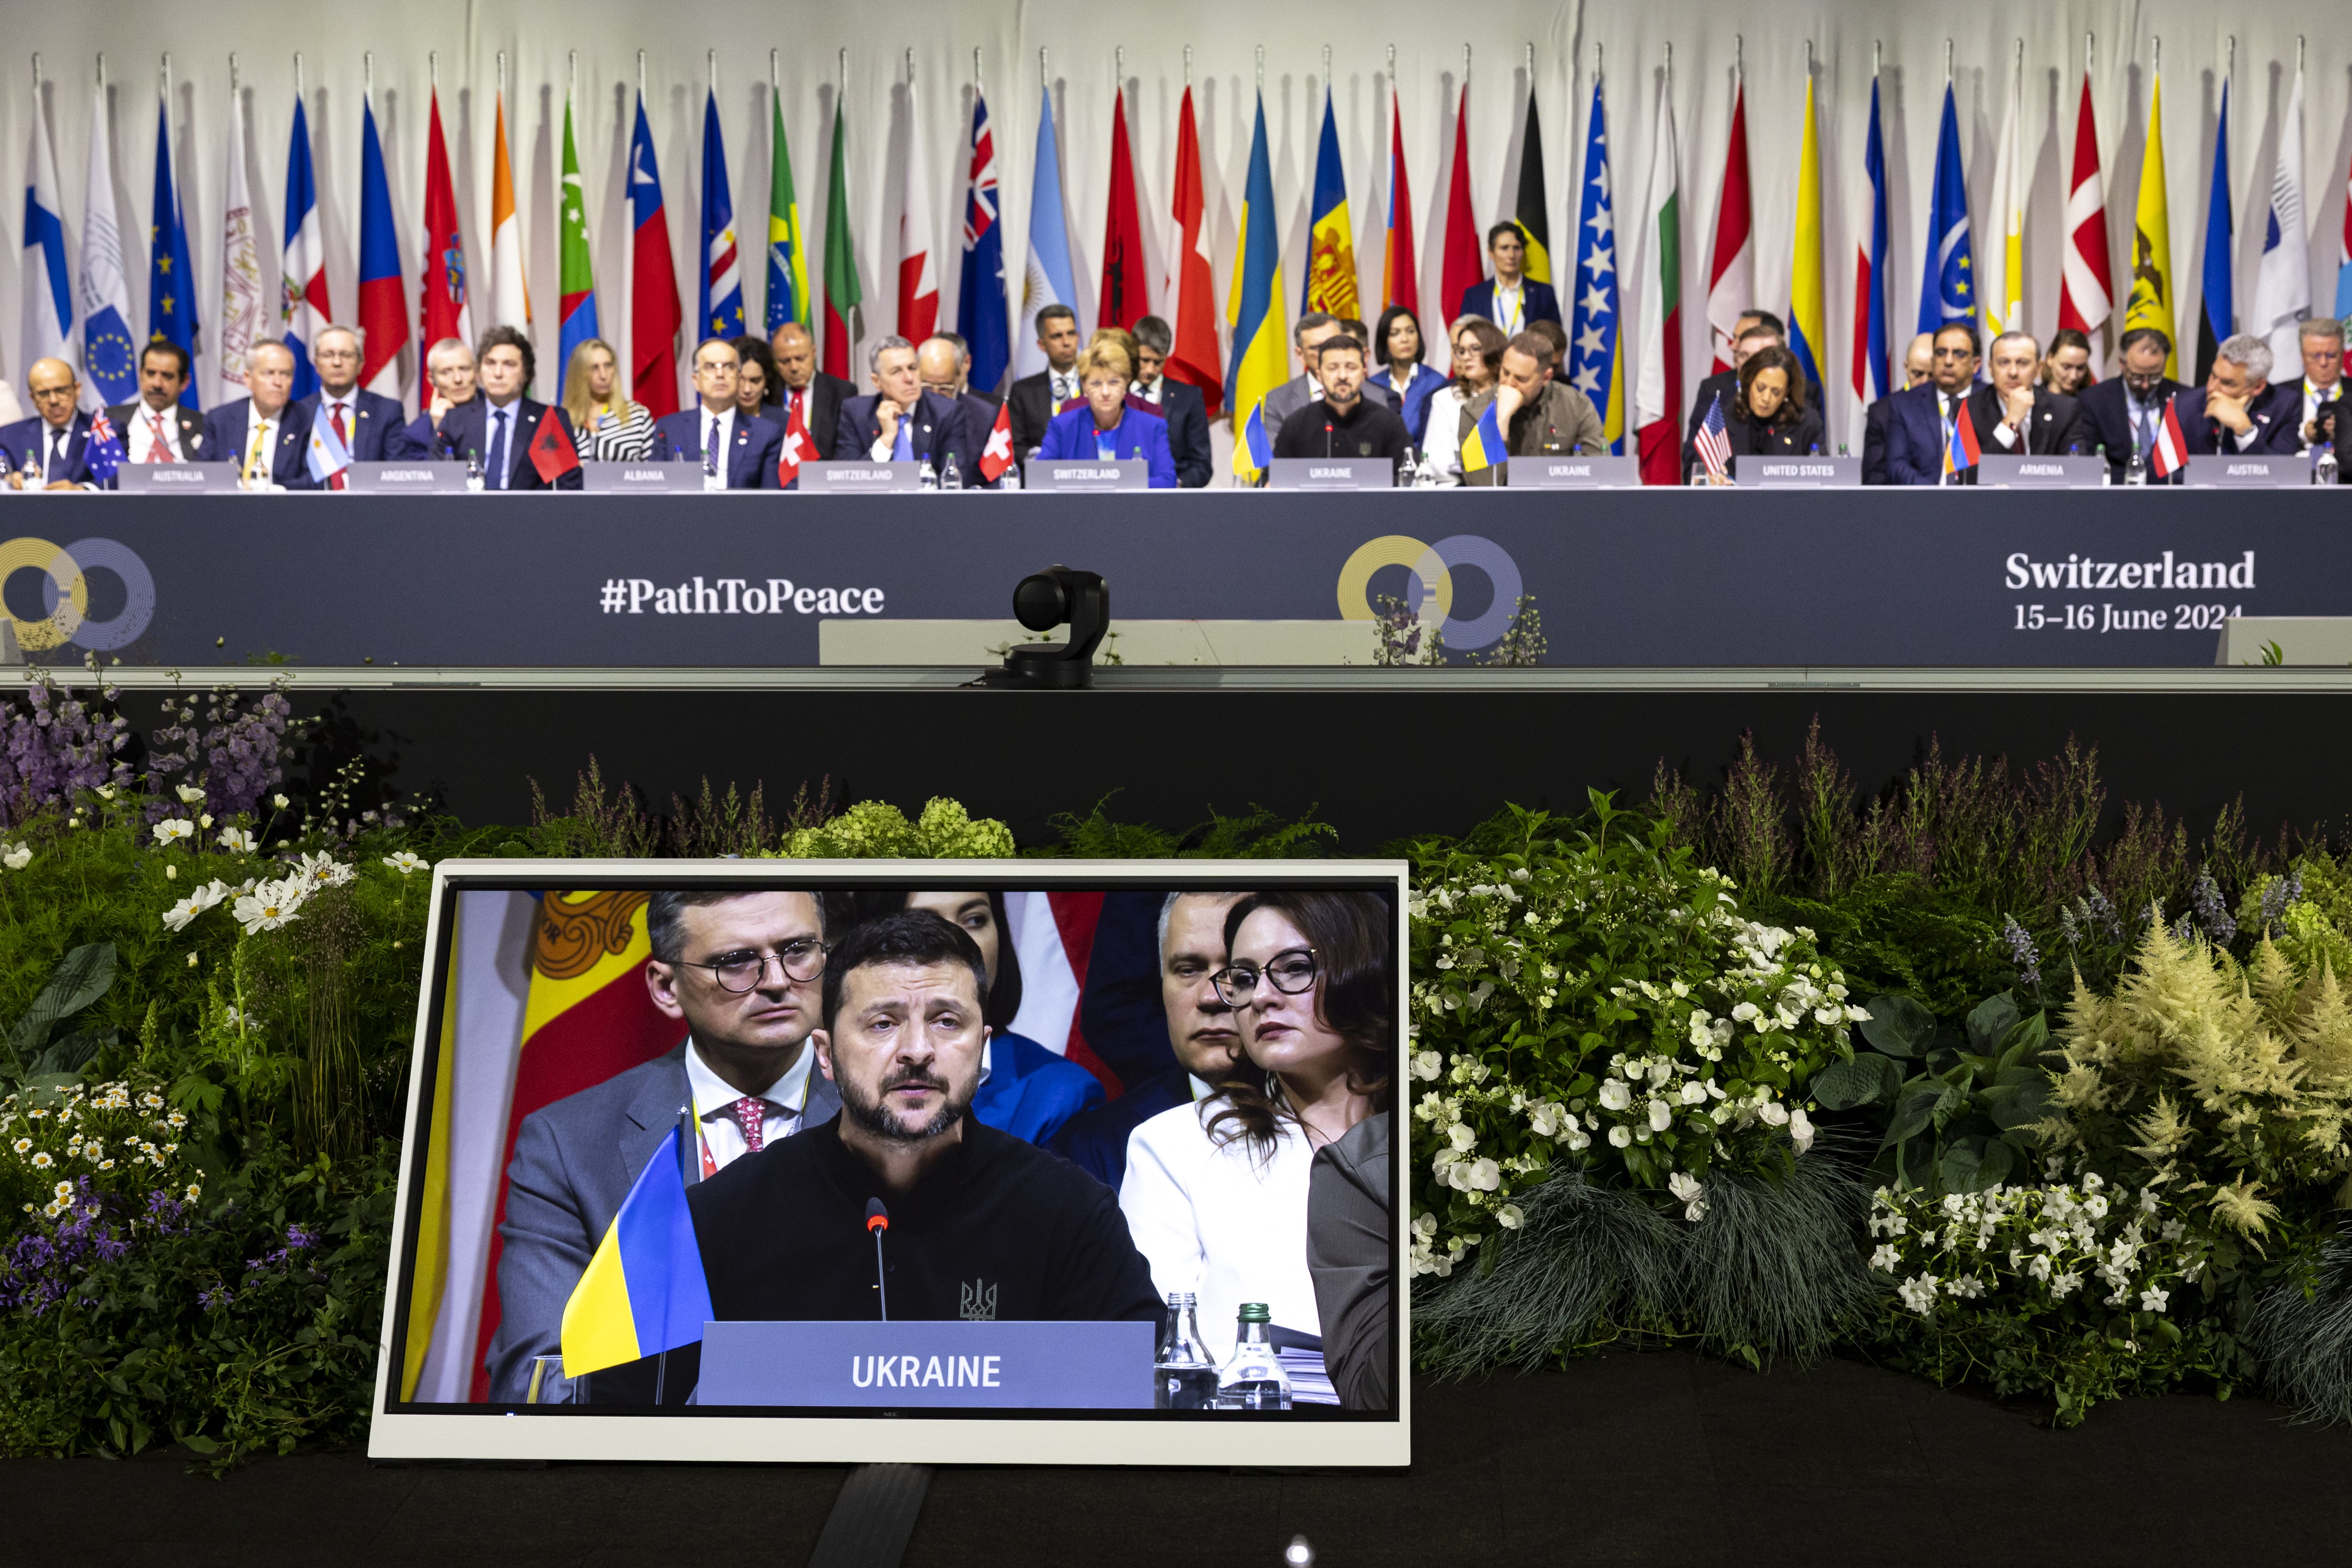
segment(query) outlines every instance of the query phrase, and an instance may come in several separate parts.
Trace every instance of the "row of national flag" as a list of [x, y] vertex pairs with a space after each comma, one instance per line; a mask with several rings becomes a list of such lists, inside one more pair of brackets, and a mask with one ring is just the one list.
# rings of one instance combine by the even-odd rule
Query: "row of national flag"
[[[1076, 277], [1053, 95], [1042, 93], [1019, 286], [1008, 290], [998, 147], [985, 99], [975, 89], [966, 154], [956, 330], [971, 342], [977, 388], [1043, 368], [1034, 323], [1046, 306], [1072, 306], [1096, 325], [1130, 326], [1154, 307], [1175, 329], [1168, 371], [1239, 417], [1289, 374], [1286, 296], [1264, 103], [1255, 105], [1226, 298], [1219, 309], [1201, 139], [1190, 87], [1180, 102], [1163, 275], [1150, 277], [1124, 88], [1115, 102], [1099, 279], [1084, 299]], [[1634, 447], [1663, 479], [1676, 471], [1684, 416], [1679, 160], [1670, 83], [1658, 94], [1643, 201], [1629, 237], [1618, 231], [1604, 81], [1594, 78], [1574, 199], [1577, 227], [1556, 278], [1541, 124], [1532, 89], [1521, 122], [1512, 215], [1527, 236], [1526, 276], [1559, 287], [1570, 342], [1564, 372], [1601, 411], [1612, 451]], [[362, 384], [394, 396], [417, 391], [425, 352], [443, 337], [472, 338], [476, 325], [533, 326], [502, 89], [494, 102], [488, 298], [476, 302], [436, 90], [427, 101], [420, 242], [404, 256], [373, 98], [362, 98], [355, 321], [365, 334]], [[159, 101], [146, 334], [196, 353], [207, 303], [216, 307], [213, 384], [186, 388], [190, 407], [242, 395], [250, 343], [276, 334], [295, 352], [298, 396], [317, 387], [310, 349], [336, 311], [329, 288], [307, 110], [298, 96], [287, 153], [280, 289], [271, 321], [246, 182], [242, 98], [230, 118], [217, 296], [198, 300], [168, 114]], [[748, 268], [736, 222], [716, 89], [704, 110], [692, 341], [798, 323], [811, 331], [826, 371], [853, 378], [866, 302], [851, 223], [845, 106], [835, 102], [823, 255], [814, 279], [781, 104], [772, 98], [764, 268]], [[135, 396], [137, 357], [106, 116], [92, 114], [79, 269], [70, 262], [46, 116], [35, 113], [25, 204], [22, 359], [80, 354], [91, 405]], [[1802, 100], [1789, 299], [1759, 300], [1745, 82], [1735, 79], [1703, 307], [1717, 370], [1728, 368], [1733, 324], [1752, 305], [1785, 306], [1792, 350], [1816, 385], [1830, 382], [1822, 163], [1811, 76]], [[2022, 56], [2009, 89], [1980, 262], [1969, 211], [1956, 93], [1942, 95], [1916, 330], [1969, 318], [1992, 332], [2024, 321], [2026, 185]], [[2086, 331], [2102, 352], [2111, 328], [2158, 325], [2179, 336], [2158, 80], [2152, 77], [2127, 289], [2118, 300], [2088, 68], [2075, 116], [2056, 324]], [[2238, 312], [2229, 178], [2230, 82], [2221, 85], [2191, 363], [2199, 374], [2238, 326], [2269, 337], [2284, 363], [2294, 362], [2295, 324], [2314, 308], [2305, 231], [2303, 74], [2298, 66], [2284, 118], [2248, 309]], [[1444, 363], [1437, 326], [1486, 272], [1486, 244], [1471, 192], [1470, 92], [1456, 95], [1433, 309], [1422, 312], [1402, 105], [1392, 89], [1380, 301], [1427, 315], [1425, 353]], [[685, 294], [676, 272], [652, 128], [640, 95], [628, 143], [630, 385], [656, 416], [676, 409]], [[1895, 350], [1888, 188], [1879, 88], [1874, 77], [1855, 216], [1850, 384], [1858, 406], [1892, 390]], [[1366, 319], [1337, 110], [1326, 87], [1308, 198], [1309, 245], [1297, 309]], [[911, 81], [891, 270], [893, 331], [918, 339], [941, 328], [941, 247], [923, 195], [931, 186]], [[566, 95], [557, 203], [561, 357], [600, 331], [599, 299], [572, 105]], [[2352, 313], [2352, 212], [2347, 213], [2335, 310]], [[763, 312], [751, 314], [745, 271], [764, 271]], [[1628, 294], [1640, 319], [1619, 320]]]

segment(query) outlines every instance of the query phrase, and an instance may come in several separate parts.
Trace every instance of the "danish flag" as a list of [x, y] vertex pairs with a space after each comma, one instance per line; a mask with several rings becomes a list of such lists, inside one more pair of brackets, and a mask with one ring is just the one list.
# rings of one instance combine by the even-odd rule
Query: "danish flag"
[[1014, 458], [1010, 424], [1008, 401], [1001, 405], [995, 420], [976, 465], [983, 481], [994, 485], [1013, 465]]
[[797, 402], [793, 402], [781, 446], [777, 474], [779, 489], [787, 489], [794, 486], [803, 462], [814, 459], [814, 446], [808, 435], [801, 409]]

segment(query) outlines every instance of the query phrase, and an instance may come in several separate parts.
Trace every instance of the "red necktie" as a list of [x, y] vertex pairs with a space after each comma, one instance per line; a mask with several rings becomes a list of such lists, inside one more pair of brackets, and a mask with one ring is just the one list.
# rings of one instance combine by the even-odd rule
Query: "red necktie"
[[[350, 447], [349, 434], [346, 425], [342, 403], [337, 402], [332, 406], [331, 424], [340, 443], [348, 453]], [[331, 490], [339, 491], [346, 489], [348, 469], [338, 471], [331, 477], [329, 483]]]
[[762, 1149], [764, 1140], [763, 1128], [767, 1102], [758, 1098], [747, 1096], [738, 1100], [731, 1108], [743, 1133], [748, 1152], [758, 1152]]
[[169, 446], [167, 433], [159, 413], [151, 408], [148, 416], [152, 432], [152, 439], [147, 461], [151, 463], [176, 461]]

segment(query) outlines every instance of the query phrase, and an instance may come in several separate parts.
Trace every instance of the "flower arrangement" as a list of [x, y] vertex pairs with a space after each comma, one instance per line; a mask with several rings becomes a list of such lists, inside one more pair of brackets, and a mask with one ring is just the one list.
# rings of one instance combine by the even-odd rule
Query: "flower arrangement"
[[933, 797], [912, 823], [899, 808], [882, 801], [859, 802], [820, 825], [795, 828], [787, 834], [776, 854], [788, 858], [1010, 858], [1017, 852], [1011, 830], [1000, 820], [972, 818], [958, 801]]
[[201, 1196], [202, 1175], [182, 1147], [189, 1117], [165, 1100], [161, 1081], [140, 1077], [61, 1089], [25, 1090], [0, 1097], [0, 1202], [7, 1210], [55, 1220], [76, 1205], [102, 1196], [146, 1198], [158, 1191], [179, 1201], [194, 1202]]
[[1594, 827], [1562, 837], [1543, 814], [1517, 811], [1485, 842], [1423, 849], [1412, 898], [1412, 1076], [1422, 1088], [1413, 1110], [1412, 1272], [1446, 1277], [1474, 1246], [1525, 1222], [1518, 1194], [1559, 1170], [1656, 1194], [1693, 1224], [1706, 1215], [1709, 1174], [1784, 1165], [1812, 1143], [1808, 1081], [1851, 1049], [1849, 1026], [1865, 1016], [1806, 930], [1786, 931], [1743, 918], [1729, 879], [1696, 864], [1663, 826], [1621, 812], [1594, 794]]

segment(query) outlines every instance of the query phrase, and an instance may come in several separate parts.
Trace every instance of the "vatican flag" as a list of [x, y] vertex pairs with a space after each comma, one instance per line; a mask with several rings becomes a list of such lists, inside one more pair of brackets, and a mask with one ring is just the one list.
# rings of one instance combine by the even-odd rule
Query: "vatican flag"
[[2142, 326], [2159, 329], [2177, 348], [2168, 357], [2164, 370], [2168, 377], [2176, 373], [2178, 331], [2172, 281], [2165, 162], [2161, 132], [2160, 77], [2152, 82], [2146, 145], [2137, 203], [2131, 284], [2124, 328], [2126, 332]]

